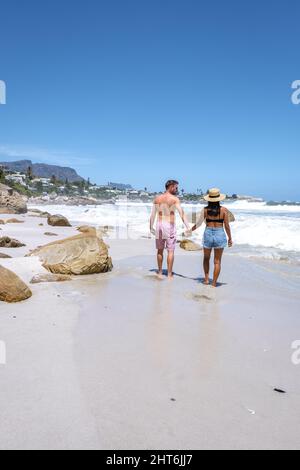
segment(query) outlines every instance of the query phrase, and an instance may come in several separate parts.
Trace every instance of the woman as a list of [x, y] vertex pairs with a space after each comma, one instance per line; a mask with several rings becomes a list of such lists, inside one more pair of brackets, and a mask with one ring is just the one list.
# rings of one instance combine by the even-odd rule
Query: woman
[[[210, 257], [211, 258], [212, 249], [214, 249], [214, 274], [212, 287], [217, 287], [217, 283], [221, 270], [221, 263], [224, 250], [228, 243], [229, 248], [233, 245], [229, 220], [229, 212], [226, 208], [221, 206], [220, 202], [227, 198], [225, 195], [221, 194], [219, 189], [214, 188], [210, 190], [208, 195], [203, 198], [208, 202], [208, 206], [204, 210], [200, 219], [196, 225], [192, 228], [192, 232], [196, 230], [201, 226], [204, 219], [206, 223], [206, 228], [203, 241], [204, 255], [204, 269], [205, 277], [204, 282], [207, 286], [209, 283]], [[225, 230], [228, 237], [228, 242], [226, 237]]]

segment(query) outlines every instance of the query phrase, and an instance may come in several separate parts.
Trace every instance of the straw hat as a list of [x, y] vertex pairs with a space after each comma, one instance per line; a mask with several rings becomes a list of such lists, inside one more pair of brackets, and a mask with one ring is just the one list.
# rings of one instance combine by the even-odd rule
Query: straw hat
[[204, 200], [208, 201], [209, 202], [218, 202], [222, 201], [226, 199], [226, 195], [220, 193], [220, 191], [218, 188], [214, 188], [209, 190], [209, 194], [206, 196], [204, 196]]

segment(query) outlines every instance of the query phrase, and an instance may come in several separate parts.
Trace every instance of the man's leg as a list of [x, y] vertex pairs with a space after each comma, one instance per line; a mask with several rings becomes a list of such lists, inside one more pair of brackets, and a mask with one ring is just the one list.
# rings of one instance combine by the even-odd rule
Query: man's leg
[[221, 269], [221, 262], [224, 249], [215, 249], [214, 270], [214, 275], [212, 287], [217, 287], [217, 282], [220, 275]]
[[168, 277], [172, 279], [173, 277], [173, 270], [175, 254], [174, 250], [168, 250], [168, 257], [167, 261], [168, 267]]
[[209, 283], [209, 277], [210, 265], [210, 261], [212, 249], [208, 249], [204, 248], [204, 260], [203, 264], [205, 279], [204, 278], [204, 282], [207, 286]]
[[164, 250], [162, 249], [158, 249], [157, 257], [158, 267], [158, 275], [161, 276], [163, 275], [163, 268]]

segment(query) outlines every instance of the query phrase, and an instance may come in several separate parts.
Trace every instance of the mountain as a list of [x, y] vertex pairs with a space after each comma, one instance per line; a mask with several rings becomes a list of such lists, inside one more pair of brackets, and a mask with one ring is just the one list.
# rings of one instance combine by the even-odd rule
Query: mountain
[[10, 171], [18, 172], [22, 173], [26, 173], [29, 167], [31, 168], [34, 176], [42, 178], [50, 178], [54, 175], [58, 180], [65, 181], [67, 178], [70, 183], [85, 181], [83, 180], [85, 179], [78, 175], [74, 169], [67, 167], [63, 167], [55, 165], [51, 165], [39, 163], [34, 164], [29, 160], [20, 160], [22, 161], [10, 162], [0, 162], [0, 165]]

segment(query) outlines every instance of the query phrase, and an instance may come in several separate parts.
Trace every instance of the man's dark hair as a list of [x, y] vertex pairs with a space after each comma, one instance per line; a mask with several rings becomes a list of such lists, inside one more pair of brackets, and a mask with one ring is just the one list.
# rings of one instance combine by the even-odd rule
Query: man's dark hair
[[178, 185], [179, 183], [178, 181], [174, 180], [168, 180], [165, 186], [167, 191], [169, 188], [170, 187], [174, 185]]

